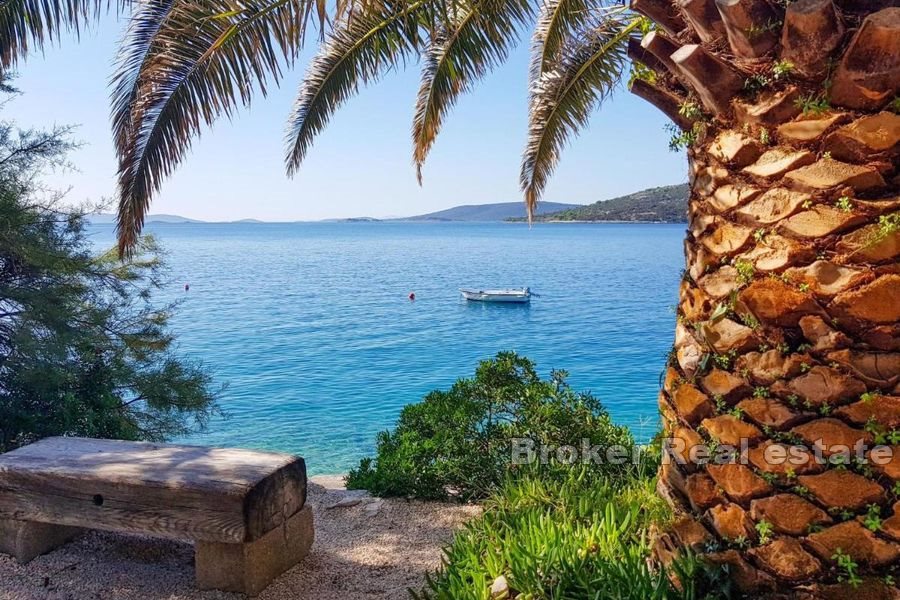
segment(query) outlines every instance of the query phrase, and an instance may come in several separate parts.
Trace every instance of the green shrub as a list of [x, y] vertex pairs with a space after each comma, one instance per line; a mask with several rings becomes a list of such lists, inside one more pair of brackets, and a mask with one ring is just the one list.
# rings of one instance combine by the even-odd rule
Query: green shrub
[[12, 123], [0, 121], [0, 248], [0, 347], [4, 348], [0, 373], [0, 453], [50, 435], [67, 435], [127, 439], [163, 440], [204, 428], [209, 419], [218, 412], [217, 391], [207, 370], [177, 353], [177, 342], [168, 325], [172, 306], [156, 300], [166, 280], [165, 265], [153, 240], [144, 237], [131, 260], [120, 261], [113, 252], [98, 257], [81, 211], [62, 205], [62, 197], [41, 185], [43, 174], [66, 165], [67, 129], [19, 131]]
[[[585, 439], [602, 453], [612, 445], [624, 446], [632, 452], [635, 442], [627, 428], [614, 425], [598, 400], [589, 394], [574, 392], [566, 382], [567, 373], [555, 370], [547, 381], [539, 377], [532, 362], [511, 352], [501, 352], [494, 359], [480, 362], [473, 379], [460, 379], [447, 391], [432, 391], [422, 402], [404, 407], [394, 431], [379, 433], [376, 457], [363, 459], [358, 467], [350, 472], [347, 482], [350, 489], [365, 489], [380, 496], [413, 496], [425, 499], [453, 498], [467, 500], [484, 498], [502, 483], [507, 474], [522, 467], [512, 464], [512, 444], [515, 439], [534, 440], [535, 447], [569, 445], [581, 448]], [[591, 471], [615, 478], [633, 470], [631, 465], [617, 466], [596, 464]], [[543, 477], [552, 478], [569, 471], [569, 466], [560, 464], [551, 453], [551, 464], [539, 466]]]
[[[418, 600], [489, 600], [491, 583], [502, 574], [521, 600], [606, 599], [635, 600], [691, 599], [723, 597], [727, 586], [720, 579], [721, 572], [710, 570], [696, 559], [688, 557], [674, 564], [680, 580], [686, 582], [681, 591], [675, 589], [666, 573], [651, 569], [647, 561], [650, 551], [648, 531], [651, 525], [664, 525], [669, 518], [668, 508], [655, 492], [653, 478], [638, 478], [614, 485], [592, 475], [587, 469], [573, 469], [565, 479], [555, 480], [526, 476], [509, 481], [485, 502], [483, 515], [467, 524], [445, 550], [444, 567], [427, 579], [423, 590], [410, 592]], [[718, 596], [711, 595], [710, 590], [717, 590]]]

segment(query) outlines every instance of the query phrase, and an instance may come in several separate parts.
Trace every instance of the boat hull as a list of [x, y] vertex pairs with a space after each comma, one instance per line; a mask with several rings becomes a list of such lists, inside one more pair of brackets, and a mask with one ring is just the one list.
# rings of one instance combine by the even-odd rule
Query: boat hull
[[531, 296], [529, 290], [479, 290], [461, 289], [460, 292], [467, 301], [498, 303], [515, 303], [520, 304], [530, 302]]

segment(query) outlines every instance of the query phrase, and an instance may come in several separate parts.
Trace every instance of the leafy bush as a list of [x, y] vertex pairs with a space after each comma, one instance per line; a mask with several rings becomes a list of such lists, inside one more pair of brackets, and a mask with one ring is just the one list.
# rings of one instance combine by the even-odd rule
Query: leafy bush
[[[589, 394], [574, 392], [566, 382], [567, 373], [555, 370], [547, 381], [539, 377], [532, 362], [511, 352], [501, 352], [493, 359], [480, 362], [473, 379], [460, 379], [447, 391], [432, 391], [420, 402], [402, 409], [396, 429], [378, 434], [376, 457], [364, 459], [348, 476], [348, 487], [367, 490], [382, 496], [414, 496], [426, 499], [445, 499], [449, 497], [466, 500], [483, 498], [502, 483], [506, 475], [517, 468], [511, 461], [513, 440], [526, 438], [535, 441], [536, 447], [570, 445], [580, 448], [585, 439], [603, 455], [614, 444], [634, 449], [634, 441], [628, 429], [614, 424], [598, 400]], [[568, 465], [561, 465], [551, 453], [551, 464], [540, 466], [543, 476], [550, 477], [568, 470]], [[614, 478], [632, 467], [597, 465], [594, 470]]]
[[217, 409], [210, 376], [198, 365], [184, 360], [174, 352], [175, 340], [167, 326], [171, 307], [154, 303], [154, 294], [164, 282], [164, 265], [152, 240], [145, 238], [133, 259], [122, 262], [112, 253], [98, 257], [85, 229], [83, 214], [61, 205], [62, 195], [42, 188], [39, 178], [45, 169], [65, 166], [65, 151], [71, 147], [64, 128], [49, 132], [17, 130], [13, 124], [0, 121], [0, 347], [4, 348], [0, 369], [0, 453], [49, 435], [78, 435], [94, 437], [161, 440], [203, 427]]
[[687, 557], [673, 564], [673, 571], [684, 584], [680, 591], [673, 586], [666, 572], [652, 569], [647, 562], [650, 551], [648, 530], [652, 524], [664, 524], [669, 517], [668, 508], [655, 492], [652, 478], [638, 478], [614, 485], [583, 470], [573, 469], [565, 479], [552, 481], [539, 477], [526, 476], [510, 480], [485, 502], [483, 515], [467, 524], [445, 550], [444, 567], [427, 579], [423, 590], [410, 592], [417, 600], [489, 600], [491, 584], [502, 574], [521, 600], [615, 599], [620, 600], [692, 600], [723, 597], [727, 590], [721, 571], [712, 570], [695, 558]]

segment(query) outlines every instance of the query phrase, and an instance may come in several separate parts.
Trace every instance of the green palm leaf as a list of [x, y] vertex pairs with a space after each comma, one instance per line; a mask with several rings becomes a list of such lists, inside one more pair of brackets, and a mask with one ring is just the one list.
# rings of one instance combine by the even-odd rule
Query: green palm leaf
[[530, 74], [530, 84], [533, 86], [543, 73], [557, 64], [566, 41], [579, 32], [584, 30], [591, 16], [591, 9], [600, 3], [600, 0], [543, 0], [532, 38]]
[[476, 0], [462, 7], [460, 17], [450, 20], [450, 25], [434, 36], [425, 54], [413, 125], [414, 160], [420, 184], [422, 166], [432, 146], [445, 116], [460, 95], [469, 91], [475, 82], [507, 58], [510, 48], [518, 41], [521, 27], [530, 21], [533, 9], [529, 0]]
[[626, 74], [628, 38], [641, 22], [632, 15], [619, 11], [609, 13], [600, 26], [588, 33], [563, 54], [556, 67], [544, 73], [534, 85], [530, 114], [528, 138], [522, 164], [521, 183], [530, 217], [570, 136], [586, 126], [593, 111], [615, 88]]
[[83, 27], [94, 21], [115, 3], [118, 10], [124, 7], [127, 0], [0, 0], [0, 67], [5, 70], [14, 65], [29, 52], [35, 50], [43, 50], [47, 43], [58, 42], [62, 33], [71, 32], [79, 34]]
[[430, 27], [434, 22], [435, 0], [412, 0], [408, 2], [392, 2], [375, 2], [345, 19], [334, 30], [312, 61], [301, 85], [287, 126], [286, 143], [286, 163], [289, 176], [295, 174], [299, 168], [317, 134], [325, 128], [334, 112], [362, 86], [374, 82], [386, 71], [404, 62], [419, 47], [419, 28]]
[[310, 0], [243, 0], [238, 4], [230, 0], [146, 0], [134, 13], [124, 40], [112, 86], [113, 123], [119, 159], [119, 190], [118, 229], [120, 253], [126, 253], [136, 242], [153, 194], [158, 191], [161, 181], [180, 163], [204, 125], [210, 125], [222, 115], [231, 116], [239, 105], [248, 105], [256, 92], [265, 95], [268, 85], [279, 81], [284, 65], [292, 63], [301, 45], [305, 23], [315, 3]]

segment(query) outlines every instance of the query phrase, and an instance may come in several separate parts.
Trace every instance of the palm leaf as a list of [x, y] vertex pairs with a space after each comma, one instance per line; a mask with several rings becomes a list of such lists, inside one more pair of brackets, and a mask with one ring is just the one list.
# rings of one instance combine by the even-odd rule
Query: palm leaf
[[0, 0], [0, 68], [6, 70], [13, 66], [30, 51], [44, 49], [46, 43], [58, 42], [64, 32], [73, 32], [79, 35], [82, 28], [95, 21], [115, 2], [117, 9], [124, 7], [127, 0]]
[[363, 85], [374, 82], [386, 71], [405, 61], [417, 48], [420, 26], [433, 22], [434, 0], [412, 0], [408, 2], [375, 2], [342, 21], [334, 30], [312, 61], [301, 85], [287, 126], [286, 143], [286, 161], [288, 174], [293, 176], [297, 172], [317, 134], [325, 128], [334, 112]]
[[532, 43], [530, 73], [530, 84], [533, 86], [543, 73], [556, 65], [566, 41], [584, 31], [591, 14], [590, 8], [600, 3], [600, 0], [543, 0], [532, 37]]
[[450, 19], [449, 31], [442, 26], [426, 50], [413, 124], [414, 160], [420, 185], [422, 166], [432, 146], [445, 116], [460, 95], [469, 91], [475, 82], [507, 58], [510, 48], [518, 41], [521, 28], [532, 17], [532, 6], [528, 0], [475, 0], [464, 7], [460, 18]]
[[117, 217], [120, 253], [125, 254], [136, 242], [153, 194], [158, 191], [161, 182], [180, 163], [204, 125], [210, 125], [222, 115], [231, 116], [240, 105], [249, 105], [255, 93], [266, 94], [268, 85], [279, 82], [284, 66], [292, 63], [301, 45], [305, 23], [314, 4], [311, 0], [243, 0], [239, 5], [230, 0], [145, 0], [145, 4], [135, 11], [125, 37], [112, 84], [113, 123], [119, 161], [119, 207]]
[[558, 162], [560, 154], [571, 136], [586, 126], [593, 111], [615, 88], [625, 75], [627, 62], [627, 42], [630, 35], [639, 25], [639, 20], [623, 12], [609, 13], [601, 25], [587, 34], [564, 53], [557, 66], [543, 74], [534, 86], [529, 121], [529, 132], [521, 169], [521, 184], [530, 218], [551, 174]]

